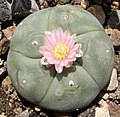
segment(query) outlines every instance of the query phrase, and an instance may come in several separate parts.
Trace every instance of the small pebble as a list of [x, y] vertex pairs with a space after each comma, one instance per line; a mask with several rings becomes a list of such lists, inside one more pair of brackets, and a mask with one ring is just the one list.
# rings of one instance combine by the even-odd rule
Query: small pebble
[[113, 0], [111, 7], [112, 10], [114, 11], [118, 9], [119, 9], [119, 0]]
[[[14, 111], [17, 115], [18, 114], [22, 113], [22, 108], [20, 107], [16, 108], [15, 107]], [[19, 117], [21, 117], [20, 115]]]
[[104, 94], [102, 98], [106, 100], [108, 99], [109, 95], [108, 93], [105, 93], [105, 96]]
[[120, 82], [120, 77], [118, 77], [118, 81]]
[[44, 5], [45, 8], [49, 7], [48, 6], [48, 4], [46, 0], [43, 5]]
[[5, 113], [3, 111], [1, 115], [0, 113], [0, 117], [6, 117], [8, 116], [5, 116]]
[[0, 75], [4, 73], [3, 72], [7, 71], [5, 70], [7, 69], [3, 67], [1, 68], [0, 69]]
[[95, 117], [110, 117], [109, 113], [108, 104], [103, 100], [102, 100], [98, 103], [102, 106], [100, 107], [96, 107], [95, 110]]
[[9, 106], [12, 107], [12, 103], [10, 102], [9, 101]]
[[112, 11], [110, 16], [108, 20], [107, 21], [107, 26], [108, 24], [111, 28], [112, 26], [112, 30], [113, 28], [114, 30], [119, 23], [119, 20], [118, 15], [116, 11]]
[[80, 7], [84, 9], [88, 8], [89, 4], [89, 1], [87, 0], [75, 0], [74, 4], [77, 5], [81, 6]]
[[115, 92], [117, 99], [120, 99], [120, 90], [116, 90]]
[[115, 99], [116, 98], [116, 94], [114, 93], [110, 93], [109, 95], [109, 99]]
[[29, 113], [28, 110], [26, 110], [17, 115], [14, 117], [29, 117]]
[[39, 8], [35, 0], [31, 0], [31, 10], [29, 11], [34, 12], [39, 10]]
[[[59, 4], [63, 5], [64, 4], [68, 4], [66, 3], [70, 2], [70, 0], [59, 0], [55, 1]], [[58, 1], [59, 2], [57, 2], [57, 1]]]
[[89, 5], [89, 0], [81, 0], [81, 6], [83, 9], [87, 9]]
[[87, 10], [91, 13], [99, 20], [102, 25], [104, 24], [105, 20], [105, 14], [101, 6], [97, 5], [92, 5], [94, 6], [89, 7]]
[[45, 0], [39, 0], [40, 5], [44, 5], [43, 4]]
[[119, 46], [120, 44], [120, 31], [117, 29], [113, 29], [111, 32], [110, 38], [111, 40], [113, 45], [115, 46]]
[[11, 81], [9, 76], [8, 76], [3, 80], [2, 85], [4, 86], [9, 85], [7, 86], [11, 85]]
[[12, 99], [10, 99], [9, 102], [12, 103], [15, 101]]
[[11, 20], [12, 19], [11, 12], [7, 4], [7, 0], [0, 0], [0, 22], [4, 22], [8, 20]]
[[112, 74], [108, 87], [107, 86], [107, 91], [113, 91], [118, 88], [118, 84], [117, 75], [117, 71], [114, 67], [112, 73]]
[[111, 34], [113, 29], [110, 27], [106, 27], [105, 30], [106, 34], [110, 35]]
[[41, 9], [44, 9], [45, 8], [42, 4], [41, 7]]
[[36, 112], [37, 110], [37, 112], [41, 111], [41, 108], [39, 106], [35, 106], [34, 108]]
[[0, 59], [0, 66], [3, 65], [4, 60], [1, 60], [1, 57]]
[[9, 27], [2, 30], [3, 33], [5, 37], [9, 40], [10, 40], [12, 36], [14, 31], [15, 31], [16, 27], [17, 26], [9, 26]]
[[40, 116], [45, 117], [47, 117], [45, 113], [41, 112], [40, 111]]

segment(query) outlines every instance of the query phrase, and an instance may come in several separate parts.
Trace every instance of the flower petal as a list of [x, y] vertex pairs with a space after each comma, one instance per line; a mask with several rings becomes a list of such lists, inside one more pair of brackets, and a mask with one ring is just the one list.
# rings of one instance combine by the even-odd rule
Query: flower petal
[[78, 50], [80, 51], [76, 52], [76, 57], [79, 58], [77, 57], [82, 57], [83, 55], [83, 51], [82, 50]]
[[55, 46], [57, 42], [55, 35], [51, 35], [53, 36], [51, 37], [53, 42], [53, 46]]
[[44, 54], [45, 58], [53, 58], [52, 53], [46, 50], [45, 52], [44, 50], [43, 56]]
[[68, 68], [72, 66], [73, 62], [68, 62], [68, 64], [64, 67]]
[[63, 33], [64, 33], [62, 29], [62, 28], [59, 27], [58, 29], [60, 42], [62, 42], [64, 40], [63, 37]]
[[48, 58], [48, 63], [51, 64], [55, 64], [60, 62], [56, 62], [56, 60], [52, 57], [50, 58]]
[[59, 29], [56, 29], [54, 32], [55, 38], [57, 42], [60, 42], [60, 36]]
[[68, 64], [68, 60], [66, 59], [64, 60], [62, 60], [61, 63], [62, 66], [66, 66]]
[[51, 37], [53, 36], [47, 35], [45, 37], [45, 45], [48, 45], [52, 47], [53, 46], [53, 42]]
[[74, 47], [76, 36], [74, 33], [70, 38], [68, 45], [70, 48], [71, 49]]
[[80, 47], [80, 45], [79, 44], [75, 44], [73, 50], [75, 51], [79, 49]]
[[72, 57], [74, 58], [68, 58], [68, 61], [71, 62], [76, 60], [76, 57]]
[[65, 31], [64, 34], [64, 42], [62, 42], [68, 45], [70, 39], [70, 35], [69, 31]]
[[58, 73], [61, 73], [63, 70], [63, 66], [59, 63], [60, 64], [55, 64], [55, 68]]
[[70, 51], [68, 57], [68, 58], [72, 58], [75, 57], [76, 52], [74, 51]]
[[76, 34], [74, 32], [74, 34], [70, 36], [70, 38], [75, 40], [76, 38]]

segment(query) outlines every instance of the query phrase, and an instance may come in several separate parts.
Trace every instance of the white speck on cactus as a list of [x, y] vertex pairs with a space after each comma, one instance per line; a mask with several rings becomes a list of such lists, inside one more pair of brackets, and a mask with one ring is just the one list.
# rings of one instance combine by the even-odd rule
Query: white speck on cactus
[[20, 25], [24, 24], [22, 23], [21, 21]]
[[79, 109], [76, 109], [77, 112]]
[[69, 86], [73, 86], [74, 84], [74, 83], [71, 79], [69, 82]]
[[23, 84], [27, 83], [26, 82], [26, 80], [23, 80]]
[[53, 34], [49, 31], [45, 31], [45, 35], [48, 35], [46, 34], [51, 35]]
[[64, 17], [65, 21], [66, 20], [69, 18], [68, 14], [65, 14]]
[[106, 50], [107, 53], [109, 53], [109, 50]]
[[72, 11], [71, 9], [71, 13], [74, 13], [73, 9]]
[[32, 44], [33, 45], [37, 46], [38, 44], [38, 42], [37, 41], [33, 41]]

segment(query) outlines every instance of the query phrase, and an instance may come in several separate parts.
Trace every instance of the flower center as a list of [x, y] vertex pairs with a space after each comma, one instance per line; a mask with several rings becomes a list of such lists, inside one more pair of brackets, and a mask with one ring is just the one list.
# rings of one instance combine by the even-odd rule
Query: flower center
[[55, 47], [53, 52], [54, 56], [58, 59], [64, 59], [67, 55], [69, 50], [68, 46], [62, 43], [58, 43]]

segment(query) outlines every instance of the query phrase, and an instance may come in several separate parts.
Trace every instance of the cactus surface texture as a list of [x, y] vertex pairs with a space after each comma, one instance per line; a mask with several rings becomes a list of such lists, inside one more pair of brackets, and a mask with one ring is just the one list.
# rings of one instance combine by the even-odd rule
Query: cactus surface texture
[[[27, 100], [44, 108], [52, 110], [63, 111], [73, 111], [76, 109], [81, 109], [85, 107], [90, 104], [104, 87], [106, 86], [110, 79], [111, 73], [113, 68], [114, 58], [114, 52], [113, 47], [109, 38], [105, 33], [103, 28], [99, 22], [93, 15], [86, 11], [76, 6], [66, 5], [58, 6], [51, 8], [44, 9], [30, 15], [26, 18], [18, 25], [16, 30], [12, 38], [7, 60], [7, 64], [8, 74], [10, 75], [13, 85], [19, 94]], [[54, 66], [47, 67], [39, 63], [43, 55], [38, 52], [37, 48], [43, 45], [45, 31], [50, 31], [59, 27], [60, 27], [64, 30], [68, 30], [72, 34], [76, 34], [77, 36], [76, 43], [81, 43], [82, 45], [83, 56], [80, 58], [78, 58], [70, 68], [64, 68], [63, 73], [56, 73]], [[38, 46], [34, 46], [35, 43]]]

